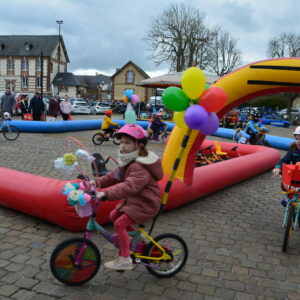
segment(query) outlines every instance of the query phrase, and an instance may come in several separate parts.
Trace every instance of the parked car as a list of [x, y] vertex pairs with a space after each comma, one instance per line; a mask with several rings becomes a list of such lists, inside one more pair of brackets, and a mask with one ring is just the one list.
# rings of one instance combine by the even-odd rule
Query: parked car
[[93, 107], [94, 111], [94, 112], [96, 115], [99, 114], [104, 114], [106, 110], [111, 110], [111, 108], [110, 103], [106, 102], [97, 102], [95, 106]]
[[288, 128], [290, 125], [290, 123], [286, 120], [284, 120], [279, 117], [275, 115], [266, 115], [260, 118], [260, 122], [265, 125], [271, 125], [279, 127], [284, 127]]
[[[281, 118], [286, 120], [287, 118], [288, 120], [287, 109], [285, 108], [278, 112], [278, 114]], [[291, 116], [293, 120], [296, 116], [300, 115], [299, 114], [299, 110], [297, 109], [291, 109]]]
[[75, 100], [71, 102], [72, 104], [72, 109], [71, 113], [74, 114], [91, 114], [91, 110], [90, 105], [85, 101], [81, 101]]

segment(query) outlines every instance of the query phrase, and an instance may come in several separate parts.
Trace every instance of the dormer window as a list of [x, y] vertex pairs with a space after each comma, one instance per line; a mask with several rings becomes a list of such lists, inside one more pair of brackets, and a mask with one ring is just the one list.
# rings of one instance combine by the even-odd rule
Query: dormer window
[[32, 44], [27, 42], [25, 42], [24, 46], [26, 51], [27, 51], [31, 50], [32, 46]]

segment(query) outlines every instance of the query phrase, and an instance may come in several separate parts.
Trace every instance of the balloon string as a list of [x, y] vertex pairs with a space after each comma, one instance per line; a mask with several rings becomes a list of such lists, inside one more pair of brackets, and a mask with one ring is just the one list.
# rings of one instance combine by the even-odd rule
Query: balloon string
[[192, 130], [192, 129], [188, 127], [184, 136], [180, 147], [174, 163], [172, 171], [170, 175], [163, 194], [162, 199], [162, 204], [165, 205], [166, 205], [171, 187], [174, 179], [181, 160], [185, 149], [189, 138], [191, 134]]

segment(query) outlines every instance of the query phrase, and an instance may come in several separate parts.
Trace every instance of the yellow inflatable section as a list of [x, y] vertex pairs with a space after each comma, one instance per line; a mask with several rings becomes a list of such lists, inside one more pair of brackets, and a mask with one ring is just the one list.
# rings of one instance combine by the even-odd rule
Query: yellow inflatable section
[[[247, 101], [252, 98], [263, 95], [280, 93], [289, 91], [300, 92], [300, 58], [284, 58], [280, 59], [275, 59], [256, 62], [245, 66], [223, 77], [213, 85], [221, 88], [227, 93], [227, 104], [222, 110], [217, 113], [220, 118], [229, 110]], [[189, 184], [193, 181], [194, 163], [199, 148], [205, 137], [197, 131], [193, 131], [185, 150], [175, 177]], [[164, 170], [164, 174], [170, 174], [172, 170], [177, 152], [181, 144], [185, 131], [175, 126], [166, 147], [162, 160]]]

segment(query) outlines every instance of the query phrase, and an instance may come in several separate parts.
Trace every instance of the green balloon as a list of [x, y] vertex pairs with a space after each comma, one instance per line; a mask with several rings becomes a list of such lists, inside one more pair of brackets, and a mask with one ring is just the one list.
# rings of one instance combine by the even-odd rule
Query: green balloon
[[189, 105], [189, 99], [183, 90], [177, 87], [169, 87], [163, 92], [162, 96], [163, 104], [169, 109], [175, 111], [182, 111], [186, 110]]

